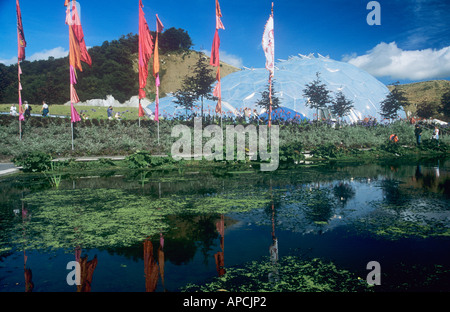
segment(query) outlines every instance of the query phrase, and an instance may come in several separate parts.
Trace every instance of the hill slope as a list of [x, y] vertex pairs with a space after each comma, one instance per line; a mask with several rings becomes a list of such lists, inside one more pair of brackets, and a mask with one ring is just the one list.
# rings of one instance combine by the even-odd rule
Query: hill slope
[[[414, 114], [419, 106], [425, 103], [429, 103], [440, 108], [442, 95], [447, 91], [450, 90], [450, 81], [446, 80], [433, 80], [429, 81], [421, 82], [399, 85], [398, 88], [403, 91], [410, 104], [409, 106], [405, 108], [405, 111], [409, 111]], [[393, 86], [388, 86], [389, 90], [393, 90]]]
[[[199, 57], [204, 57], [204, 63], [209, 64], [210, 58], [201, 52], [190, 50], [189, 51], [175, 52], [167, 52], [169, 53], [159, 55], [160, 61], [160, 79], [161, 83], [160, 88], [160, 95], [163, 96], [164, 94], [174, 92], [181, 88], [183, 79], [187, 76], [192, 75], [192, 71]], [[221, 62], [221, 68], [220, 72], [222, 78], [229, 74], [240, 70], [240, 69], [225, 63]], [[150, 68], [147, 82], [146, 93], [150, 92], [155, 94], [155, 80], [151, 73], [151, 69]], [[138, 59], [136, 54], [133, 61], [133, 66], [136, 73], [138, 73]], [[216, 70], [211, 66], [213, 69], [213, 76], [215, 77]], [[153, 55], [149, 62], [151, 65], [153, 61]]]

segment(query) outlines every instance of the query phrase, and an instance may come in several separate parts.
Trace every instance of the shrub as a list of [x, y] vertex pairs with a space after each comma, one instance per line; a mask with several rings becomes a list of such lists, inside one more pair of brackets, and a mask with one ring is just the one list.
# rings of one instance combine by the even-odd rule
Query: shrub
[[128, 167], [132, 169], [136, 169], [147, 168], [151, 166], [152, 158], [149, 152], [147, 151], [138, 151], [126, 157], [126, 160], [128, 164]]
[[281, 146], [279, 152], [279, 156], [280, 162], [285, 163], [294, 163], [304, 159], [305, 157], [302, 152], [303, 148], [303, 144], [302, 143], [297, 141], [298, 142], [294, 142]]
[[24, 171], [29, 172], [42, 172], [47, 170], [51, 167], [52, 157], [48, 154], [38, 151], [27, 153], [14, 158], [13, 161], [17, 166], [22, 166]]
[[328, 159], [331, 158], [335, 158], [338, 156], [339, 152], [338, 148], [333, 144], [324, 144], [326, 145], [322, 145], [316, 148], [311, 152], [315, 157]]

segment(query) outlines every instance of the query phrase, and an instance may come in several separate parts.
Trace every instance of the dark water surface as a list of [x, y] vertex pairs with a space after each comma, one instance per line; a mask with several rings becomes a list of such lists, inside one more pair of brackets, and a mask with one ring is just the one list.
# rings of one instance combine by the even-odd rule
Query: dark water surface
[[295, 255], [303, 259], [320, 258], [365, 279], [369, 271], [366, 266], [369, 261], [377, 261], [381, 266], [382, 280], [378, 289], [407, 291], [424, 290], [450, 291], [450, 160], [437, 160], [368, 164], [336, 164], [264, 173], [254, 170], [228, 172], [224, 169], [198, 170], [110, 173], [101, 176], [67, 175], [57, 188], [51, 185], [47, 177], [40, 175], [5, 177], [0, 182], [0, 292], [22, 292], [28, 290], [35, 292], [77, 292], [77, 285], [68, 285], [66, 278], [72, 268], [66, 269], [69, 262], [78, 260], [85, 275], [83, 291], [110, 292], [179, 291], [189, 283], [202, 284], [223, 273], [228, 267], [239, 267], [251, 261], [267, 261]]

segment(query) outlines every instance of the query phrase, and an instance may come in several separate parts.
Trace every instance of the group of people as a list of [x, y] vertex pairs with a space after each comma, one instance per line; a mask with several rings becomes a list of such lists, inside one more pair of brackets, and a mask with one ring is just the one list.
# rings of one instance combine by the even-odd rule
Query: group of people
[[[418, 146], [421, 145], [422, 141], [421, 140], [423, 130], [421, 126], [418, 124], [416, 124], [415, 127], [414, 133], [416, 138], [416, 142]], [[436, 125], [433, 131], [431, 139], [436, 141], [436, 145], [439, 146], [439, 129]], [[399, 140], [398, 136], [394, 133], [389, 136], [389, 141], [393, 143], [397, 143]]]
[[[423, 130], [422, 129], [419, 124], [416, 124], [415, 129], [415, 133], [417, 145], [420, 145], [421, 143], [421, 138]], [[436, 140], [436, 145], [439, 146], [439, 129], [436, 125], [433, 131], [431, 139], [434, 140]]]
[[[244, 107], [244, 115], [246, 123], [248, 123], [252, 121], [252, 112], [251, 108]], [[254, 109], [253, 112], [253, 119], [258, 121], [259, 123], [259, 116], [256, 109]]]
[[[31, 105], [29, 105], [27, 101], [24, 101], [24, 106], [25, 110], [24, 111], [24, 115], [25, 119], [27, 119], [32, 116], [31, 115], [32, 108]], [[42, 105], [43, 103], [41, 110], [43, 118], [44, 117], [46, 117], [49, 113], [49, 106], [43, 100]], [[15, 104], [12, 104], [10, 108], [10, 115], [13, 116], [17, 116], [18, 114]]]

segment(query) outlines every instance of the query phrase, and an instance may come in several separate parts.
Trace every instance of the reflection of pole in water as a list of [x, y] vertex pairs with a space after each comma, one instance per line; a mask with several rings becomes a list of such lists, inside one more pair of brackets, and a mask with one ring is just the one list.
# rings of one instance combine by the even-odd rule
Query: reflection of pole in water
[[275, 211], [273, 201], [272, 204], [272, 236], [272, 243], [269, 248], [270, 259], [272, 267], [272, 272], [268, 274], [269, 281], [272, 282], [278, 282], [279, 278], [278, 263], [278, 240], [275, 234]]
[[220, 221], [219, 220], [216, 224], [216, 228], [220, 235], [220, 245], [221, 251], [216, 253], [214, 256], [215, 257], [216, 269], [218, 273], [219, 276], [225, 275], [226, 271], [224, 267], [224, 216], [222, 213]]
[[270, 179], [270, 183], [271, 205], [271, 209], [272, 213], [271, 215], [272, 231], [271, 236], [272, 234], [272, 243], [269, 248], [270, 259], [272, 267], [272, 272], [268, 273], [268, 278], [270, 282], [278, 282], [279, 278], [278, 263], [278, 240], [275, 234], [275, 210], [273, 198], [272, 187], [272, 182]]
[[[24, 268], [25, 288], [25, 292], [32, 292], [33, 288], [34, 288], [34, 284], [32, 281], [32, 273], [31, 269], [26, 267], [27, 260], [28, 256], [27, 258], [25, 247], [24, 246], [23, 254], [24, 264]], [[23, 236], [25, 240], [25, 231], [24, 224], [26, 223], [26, 219], [28, 216], [28, 212], [24, 207], [24, 201], [22, 200], [22, 210], [21, 210], [23, 230]], [[22, 198], [23, 200], [23, 191], [22, 193]]]

